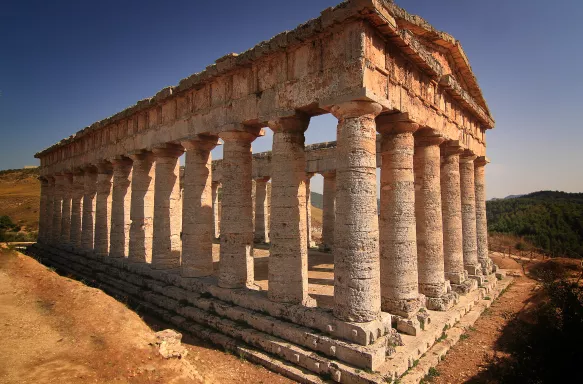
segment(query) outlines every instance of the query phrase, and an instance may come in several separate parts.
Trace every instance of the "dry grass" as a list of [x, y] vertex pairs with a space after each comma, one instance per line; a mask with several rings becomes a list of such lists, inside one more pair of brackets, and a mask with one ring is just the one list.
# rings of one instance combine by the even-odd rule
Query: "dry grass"
[[38, 219], [40, 199], [40, 183], [37, 179], [37, 173], [30, 170], [17, 170], [13, 171], [0, 173], [0, 216], [6, 215], [10, 217], [12, 221], [22, 226], [25, 231], [34, 231], [38, 230]]

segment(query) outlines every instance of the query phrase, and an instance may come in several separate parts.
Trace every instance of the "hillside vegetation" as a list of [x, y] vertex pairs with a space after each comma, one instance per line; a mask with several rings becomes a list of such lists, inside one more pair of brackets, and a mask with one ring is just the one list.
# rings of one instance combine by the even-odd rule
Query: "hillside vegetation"
[[38, 179], [39, 171], [38, 169], [24, 169], [0, 171], [0, 216], [8, 216], [20, 230], [26, 232], [38, 231], [38, 220], [40, 200], [40, 183]]
[[515, 235], [523, 238], [529, 242], [555, 256], [583, 257], [583, 193], [571, 193], [548, 191], [541, 191], [518, 197], [487, 201], [488, 224], [490, 233], [502, 233]]

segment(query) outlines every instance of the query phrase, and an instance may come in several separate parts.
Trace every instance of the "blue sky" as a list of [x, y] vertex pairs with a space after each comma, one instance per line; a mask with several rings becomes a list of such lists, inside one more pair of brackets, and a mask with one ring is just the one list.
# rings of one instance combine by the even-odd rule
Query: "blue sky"
[[[243, 51], [262, 41], [318, 15], [321, 10], [336, 4], [340, 0], [248, 1], [111, 1], [57, 0], [53, 1], [3, 0], [0, 4], [0, 170], [38, 164], [34, 153], [96, 121], [111, 115], [205, 67], [226, 53]], [[487, 135], [489, 156], [492, 162], [487, 168], [488, 198], [547, 189], [583, 192], [583, 42], [583, 1], [501, 0], [482, 1], [448, 0], [402, 0], [396, 2], [412, 13], [419, 14], [439, 29], [450, 33], [462, 42], [497, 124]], [[329, 115], [314, 118], [306, 134], [308, 143], [333, 140], [335, 135], [335, 119]], [[271, 137], [269, 133], [255, 142], [254, 152], [271, 149]], [[321, 191], [321, 178], [314, 178], [314, 190]]]

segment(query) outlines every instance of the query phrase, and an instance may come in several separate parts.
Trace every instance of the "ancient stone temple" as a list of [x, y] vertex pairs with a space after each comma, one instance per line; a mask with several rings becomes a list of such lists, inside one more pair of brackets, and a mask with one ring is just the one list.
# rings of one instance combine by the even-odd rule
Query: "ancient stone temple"
[[[35, 155], [41, 161], [41, 217], [38, 243], [31, 249], [52, 264], [139, 305], [184, 330], [302, 382], [321, 382], [322, 378], [344, 383], [388, 382], [404, 374], [420, 356], [431, 350], [445, 328], [455, 324], [498, 283], [488, 252], [485, 201], [486, 132], [495, 125], [462, 47], [456, 39], [386, 0], [348, 0], [290, 31], [284, 32], [243, 53], [225, 55], [207, 68], [106, 119], [99, 121]], [[306, 146], [304, 136], [312, 117], [328, 113], [338, 120], [336, 142]], [[318, 172], [324, 179], [322, 243], [315, 244], [310, 223], [310, 178]], [[274, 131], [271, 152], [252, 155], [252, 144], [267, 129]], [[261, 277], [256, 265], [258, 248], [268, 249], [267, 272]], [[329, 280], [328, 291], [313, 294], [314, 280]], [[222, 144], [224, 158], [213, 161], [210, 151]], [[318, 266], [317, 257], [328, 257], [330, 267]], [[184, 154], [184, 172], [181, 176], [179, 158]], [[377, 190], [380, 194], [380, 213], [377, 207]], [[377, 186], [377, 167], [382, 175]]]

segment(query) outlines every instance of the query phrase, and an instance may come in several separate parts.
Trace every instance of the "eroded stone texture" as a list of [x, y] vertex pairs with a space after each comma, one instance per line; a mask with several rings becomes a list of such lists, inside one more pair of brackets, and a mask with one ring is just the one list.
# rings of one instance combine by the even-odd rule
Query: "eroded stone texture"
[[476, 214], [475, 195], [474, 170], [474, 162], [476, 156], [465, 151], [460, 158], [460, 174], [461, 192], [462, 214], [463, 246], [464, 262], [464, 266], [469, 275], [481, 275], [481, 268], [478, 261], [477, 252]]
[[307, 173], [305, 183], [306, 193], [305, 191], [306, 197], [306, 224], [307, 228], [306, 232], [307, 246], [309, 248], [316, 246], [312, 239], [312, 233], [311, 210], [312, 205], [311, 200], [311, 178], [313, 177], [314, 173]]
[[153, 149], [156, 163], [155, 170], [154, 201], [153, 230], [152, 257], [152, 267], [156, 269], [171, 269], [180, 267], [181, 245], [180, 235], [181, 229], [181, 201], [179, 179], [180, 165], [178, 159], [184, 151], [181, 146], [167, 144], [167, 145]]
[[251, 142], [258, 136], [253, 133], [242, 131], [233, 131], [220, 134], [220, 138], [224, 141], [223, 152], [223, 170], [220, 230], [220, 237], [219, 286], [226, 288], [239, 288], [252, 285], [254, 281], [253, 253], [252, 184], [252, 161]]
[[66, 247], [70, 247], [70, 238], [71, 216], [71, 209], [72, 187], [73, 175], [70, 173], [65, 173], [63, 178], [61, 179], [62, 185], [62, 204], [61, 227], [61, 233], [60, 240], [61, 246]]
[[143, 151], [129, 156], [133, 160], [132, 181], [131, 185], [130, 230], [129, 255], [128, 259], [134, 262], [151, 263], [152, 259], [153, 215], [154, 213], [154, 195], [155, 173], [154, 155], [150, 152]]
[[58, 246], [62, 243], [60, 242], [61, 236], [61, 232], [62, 214], [64, 181], [65, 175], [61, 174], [54, 175], [55, 180], [55, 184], [53, 198], [53, 206], [52, 229], [52, 235], [51, 237], [53, 245]]
[[333, 249], [334, 245], [334, 238], [336, 211], [336, 171], [332, 172], [326, 172], [322, 174], [324, 179], [323, 192], [322, 233], [322, 239], [323, 247], [329, 249]]
[[103, 162], [97, 165], [98, 174], [97, 175], [97, 188], [96, 197], [95, 222], [94, 255], [101, 257], [105, 257], [109, 255], [111, 214], [112, 188], [112, 178], [113, 174], [112, 170], [111, 163], [107, 162]]
[[443, 221], [443, 233], [444, 259], [445, 277], [453, 284], [460, 284], [466, 279], [467, 273], [464, 268], [463, 255], [463, 241], [460, 184], [460, 167], [459, 156], [463, 151], [457, 141], [443, 143], [442, 149], [441, 178], [441, 194]]
[[492, 269], [493, 265], [492, 261], [489, 257], [488, 246], [488, 231], [487, 226], [486, 203], [485, 176], [485, 166], [490, 161], [485, 157], [479, 157], [474, 161], [475, 189], [476, 223], [477, 241], [477, 252], [478, 260], [482, 267], [482, 271], [484, 275], [488, 275], [492, 273]]
[[215, 238], [219, 238], [220, 236], [219, 208], [218, 191], [220, 184], [219, 182], [212, 182], [212, 206], [213, 214], [214, 236]]
[[201, 136], [181, 143], [186, 150], [182, 220], [182, 250], [181, 275], [185, 277], [195, 277], [208, 276], [213, 273], [213, 267], [212, 244], [215, 232], [213, 220], [212, 161], [211, 150], [215, 148], [218, 143], [218, 137]]
[[84, 194], [84, 185], [85, 177], [83, 173], [78, 171], [73, 174], [73, 178], [71, 198], [71, 210], [70, 233], [70, 244], [73, 249], [77, 251], [82, 251], [82, 243], [81, 239], [82, 233], [83, 200]]
[[47, 223], [47, 218], [51, 217], [48, 211], [48, 206], [50, 199], [49, 197], [50, 193], [49, 191], [50, 187], [49, 183], [48, 178], [43, 177], [39, 177], [41, 191], [40, 200], [39, 221], [38, 242], [43, 244], [47, 244], [47, 232], [49, 227]]
[[415, 316], [422, 304], [423, 299], [419, 294], [417, 255], [417, 241], [415, 207], [415, 193], [413, 160], [414, 156], [414, 140], [413, 133], [420, 127], [416, 124], [405, 121], [398, 121], [382, 116], [377, 119], [377, 128], [381, 134], [381, 152], [382, 158], [381, 179], [380, 214], [380, 262], [381, 284], [381, 302], [383, 311], [409, 319]]
[[109, 256], [119, 258], [128, 257], [129, 250], [130, 228], [131, 189], [132, 171], [132, 163], [131, 159], [124, 157], [119, 157], [111, 160], [113, 168], [113, 183], [112, 192], [111, 215], [110, 246]]
[[267, 189], [269, 178], [257, 178], [255, 181], [255, 229], [254, 241], [258, 243], [270, 243], [269, 233], [268, 210], [269, 208], [267, 204]]
[[381, 106], [372, 102], [348, 102], [333, 107], [331, 111], [338, 120], [337, 135], [337, 158], [336, 211], [334, 257], [335, 255], [334, 313], [340, 320], [359, 322], [370, 321], [378, 317], [380, 310], [379, 254], [379, 240], [377, 208], [376, 167], [376, 129], [375, 118], [381, 111]]
[[95, 221], [96, 203], [97, 181], [97, 168], [90, 166], [84, 168], [84, 185], [83, 208], [81, 243], [81, 247], [86, 254], [94, 252], [94, 239]]
[[271, 300], [279, 302], [306, 303], [308, 298], [307, 263], [307, 224], [305, 156], [304, 147], [304, 133], [309, 123], [309, 118], [302, 116], [297, 116], [269, 121], [269, 126], [274, 132], [273, 138], [271, 219], [270, 238], [271, 242], [268, 274], [269, 286], [268, 296]]

